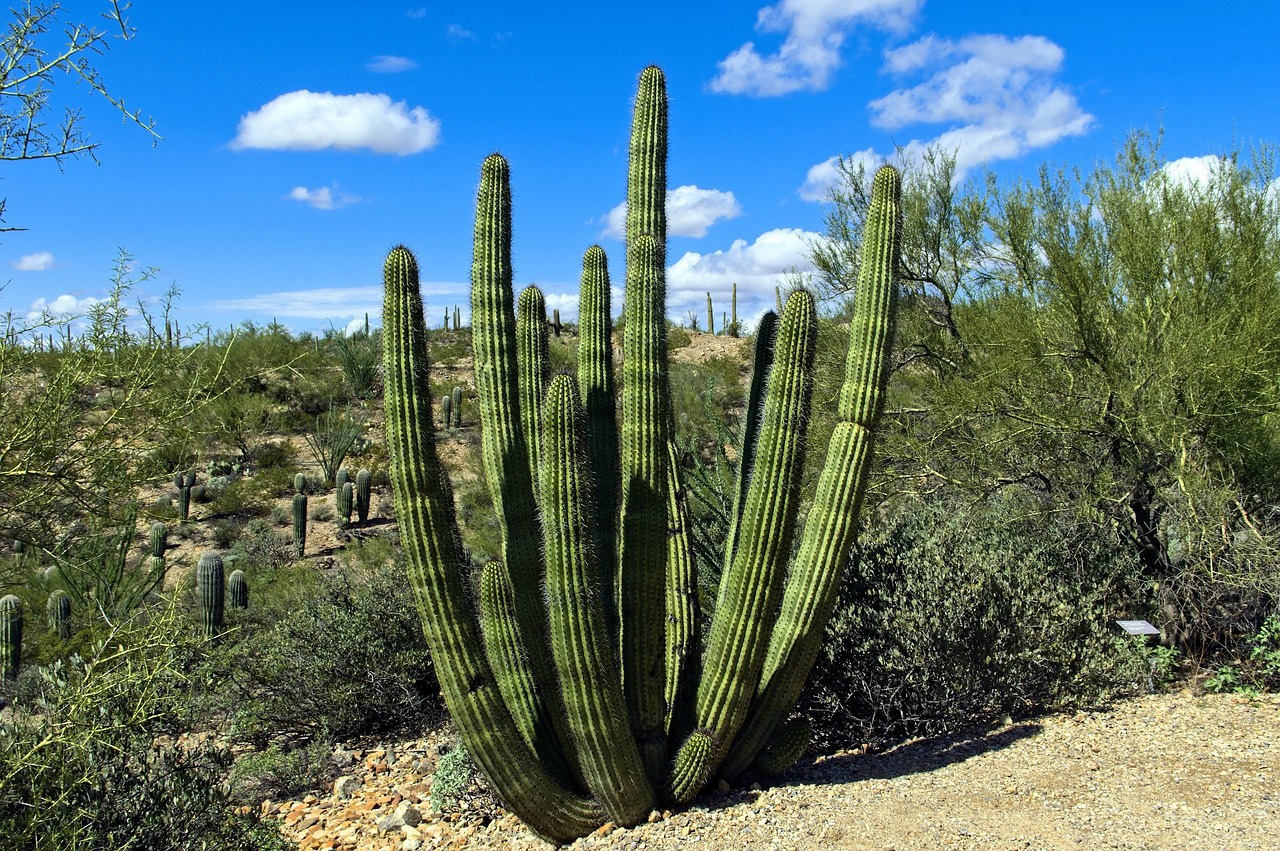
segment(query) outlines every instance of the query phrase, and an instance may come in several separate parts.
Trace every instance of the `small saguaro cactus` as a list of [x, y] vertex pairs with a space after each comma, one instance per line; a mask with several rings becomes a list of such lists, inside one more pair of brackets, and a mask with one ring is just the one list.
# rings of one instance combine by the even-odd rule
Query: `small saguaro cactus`
[[[663, 800], [686, 804], [718, 777], [731, 781], [749, 768], [783, 771], [807, 746], [807, 729], [788, 720], [817, 655], [851, 549], [888, 373], [900, 246], [900, 176], [890, 167], [877, 173], [865, 227], [846, 367], [834, 429], [802, 534], [797, 528], [818, 341], [816, 299], [804, 290], [792, 293], [756, 365], [758, 423], [744, 431], [742, 489], [727, 533], [721, 589], [705, 642], [699, 632], [698, 583], [689, 550], [689, 518], [675, 454], [666, 342], [666, 90], [662, 72], [654, 66], [643, 71], [634, 111], [628, 176], [621, 405], [613, 394], [608, 273], [598, 247], [583, 258], [578, 381], [559, 374], [537, 395], [528, 390], [540, 374], [523, 363], [511, 268], [510, 166], [498, 153], [485, 158], [478, 191], [472, 276], [472, 344], [484, 466], [501, 538], [496, 560], [482, 568], [476, 618], [453, 496], [436, 451], [426, 333], [416, 257], [401, 245], [385, 261], [384, 343], [386, 425], [393, 495], [410, 581], [442, 693], [468, 750], [503, 803], [538, 832], [560, 843], [584, 836], [606, 821], [635, 825]], [[532, 428], [525, 405], [540, 405], [541, 421]]]
[[295, 557], [301, 559], [305, 553], [307, 530], [307, 522], [308, 496], [304, 493], [298, 492], [293, 495], [292, 506], [292, 523], [293, 541]]
[[70, 638], [72, 631], [72, 603], [66, 592], [60, 589], [56, 589], [49, 595], [46, 605], [46, 613], [50, 629], [63, 640]]
[[335, 476], [335, 486], [337, 491], [340, 492], [342, 488], [343, 484], [351, 481], [350, 472], [345, 468], [341, 468]]
[[178, 488], [178, 516], [181, 521], [187, 521], [189, 517], [191, 498], [191, 487], [185, 485]]
[[355, 483], [355, 507], [359, 522], [362, 526], [367, 523], [371, 504], [371, 472], [367, 469], [362, 469], [357, 472]]
[[335, 499], [338, 524], [340, 530], [346, 529], [350, 526], [354, 500], [354, 487], [349, 479], [342, 482], [336, 493]]
[[714, 312], [712, 296], [709, 290], [706, 294], [707, 318], [706, 329], [709, 334], [714, 335], [715, 333]]
[[440, 401], [441, 417], [441, 422], [445, 429], [452, 430], [453, 426], [453, 417], [452, 417], [453, 403], [452, 394], [447, 394], [442, 396]]
[[0, 672], [5, 680], [11, 681], [16, 679], [20, 664], [23, 629], [23, 616], [21, 599], [14, 595], [7, 595], [0, 599]]
[[296, 495], [297, 494], [305, 494], [307, 485], [305, 474], [301, 473], [296, 473], [293, 482]]
[[165, 559], [167, 547], [167, 527], [161, 521], [156, 521], [151, 524], [149, 532], [149, 549], [152, 572], [158, 575], [163, 574], [165, 567]]
[[553, 311], [553, 315], [551, 328], [553, 335], [558, 339], [561, 335], [562, 327], [559, 308], [555, 308]]
[[12, 546], [15, 562], [20, 566], [24, 564], [28, 546], [23, 540], [14, 540]]
[[207, 551], [201, 555], [197, 564], [197, 589], [204, 633], [207, 638], [215, 641], [222, 630], [224, 622], [225, 577], [223, 560], [217, 552]]
[[463, 424], [462, 412], [463, 392], [461, 386], [455, 386], [452, 391], [452, 412], [454, 427], [460, 429]]
[[456, 305], [454, 306], [453, 323], [454, 330], [456, 331], [461, 329], [461, 317], [460, 308]]
[[737, 310], [737, 285], [735, 281], [731, 287], [731, 292], [730, 315], [727, 329], [730, 336], [737, 337], [740, 333]]
[[227, 580], [227, 594], [232, 608], [242, 610], [248, 608], [249, 588], [246, 577], [242, 570], [237, 569], [232, 571]]

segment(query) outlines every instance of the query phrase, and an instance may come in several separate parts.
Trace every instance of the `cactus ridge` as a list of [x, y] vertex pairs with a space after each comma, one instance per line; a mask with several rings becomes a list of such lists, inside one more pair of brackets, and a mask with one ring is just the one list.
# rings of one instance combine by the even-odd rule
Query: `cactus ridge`
[[[887, 374], [901, 229], [896, 172], [877, 177], [837, 425], [799, 547], [794, 547], [813, 376], [818, 321], [813, 295], [799, 289], [761, 323], [718, 607], [702, 653], [697, 594], [667, 375], [665, 295], [666, 95], [661, 70], [644, 70], [635, 104], [627, 192], [625, 322], [618, 422], [607, 259], [597, 245], [583, 255], [577, 378], [548, 375], [539, 360], [547, 335], [545, 298], [532, 287], [521, 296], [518, 316], [512, 285], [510, 171], [500, 154], [485, 159], [478, 191], [472, 276], [472, 342], [483, 458], [502, 537], [497, 557], [481, 571], [477, 619], [466, 582], [470, 566], [460, 538], [452, 491], [436, 453], [425, 327], [416, 258], [401, 245], [386, 257], [383, 333], [386, 419], [392, 488], [411, 584], [442, 691], [467, 747], [503, 802], [536, 831], [560, 843], [585, 835], [606, 819], [633, 825], [660, 799], [689, 802], [717, 775], [728, 779], [751, 766], [781, 772], [802, 754], [809, 738], [803, 721], [787, 722], [815, 656], [854, 534]], [[737, 329], [735, 286], [724, 329]]]

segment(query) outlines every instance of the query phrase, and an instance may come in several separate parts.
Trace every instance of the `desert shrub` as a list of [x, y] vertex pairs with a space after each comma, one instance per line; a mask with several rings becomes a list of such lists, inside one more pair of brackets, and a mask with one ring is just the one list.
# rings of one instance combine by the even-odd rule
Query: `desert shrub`
[[934, 734], [988, 719], [1093, 704], [1145, 687], [1152, 679], [1151, 659], [1119, 634], [1113, 620], [1150, 614], [1133, 606], [1141, 598], [1136, 557], [1113, 533], [1034, 515], [1021, 517], [1009, 503], [958, 506], [937, 500], [905, 502], [872, 522], [855, 548], [823, 649], [804, 697], [820, 741], [826, 744], [876, 742], [891, 736]]
[[209, 510], [211, 515], [223, 517], [243, 516], [264, 516], [269, 509], [258, 488], [250, 478], [238, 478], [230, 481], [212, 480], [208, 483], [207, 492], [209, 496]]
[[311, 505], [308, 515], [311, 520], [320, 522], [331, 521], [334, 517], [334, 510], [332, 506], [325, 502], [317, 501]]
[[216, 547], [221, 550], [225, 550], [231, 547], [239, 538], [243, 529], [243, 525], [234, 520], [220, 520], [214, 524], [211, 537]]
[[445, 813], [457, 810], [460, 802], [468, 789], [478, 778], [478, 773], [464, 743], [460, 739], [455, 742], [454, 746], [440, 757], [432, 781], [429, 798], [429, 804], [432, 812]]
[[257, 451], [255, 458], [259, 471], [263, 471], [284, 468], [292, 469], [296, 465], [295, 454], [292, 448], [287, 442], [280, 440], [263, 443]]
[[439, 712], [438, 690], [402, 562], [384, 560], [371, 567], [346, 564], [342, 569], [318, 578], [306, 594], [287, 594], [288, 588], [255, 593], [236, 641], [230, 642], [211, 657], [211, 680], [218, 688], [208, 696], [212, 712], [229, 714], [233, 735], [263, 747], [272, 738], [298, 744], [325, 733], [339, 739], [423, 722], [423, 714]]
[[[293, 545], [291, 539], [275, 532], [265, 520], [251, 520], [243, 527], [230, 555], [241, 569], [253, 567], [269, 571], [276, 570], [293, 561]], [[285, 522], [290, 525], [292, 521], [291, 513], [285, 508]]]
[[671, 351], [691, 345], [692, 341], [692, 337], [688, 330], [677, 326], [669, 326], [667, 330], [667, 346], [669, 351]]
[[60, 661], [40, 670], [40, 696], [0, 722], [0, 834], [10, 849], [180, 849], [211, 848], [251, 851], [289, 848], [271, 824], [260, 821], [255, 812], [234, 811], [223, 786], [227, 754], [198, 737], [185, 735], [191, 724], [186, 697], [187, 671], [200, 644], [177, 625], [177, 614], [169, 607], [136, 617], [118, 628], [89, 655]]
[[1261, 692], [1280, 690], [1280, 614], [1271, 614], [1255, 634], [1244, 641], [1232, 660], [1218, 667], [1204, 682], [1204, 687], [1211, 691], [1255, 695]]
[[292, 748], [273, 742], [264, 750], [249, 753], [236, 760], [229, 773], [228, 784], [232, 799], [244, 805], [253, 805], [265, 798], [279, 799], [321, 786], [330, 778], [330, 756], [333, 743], [326, 735], [320, 734], [305, 746]]

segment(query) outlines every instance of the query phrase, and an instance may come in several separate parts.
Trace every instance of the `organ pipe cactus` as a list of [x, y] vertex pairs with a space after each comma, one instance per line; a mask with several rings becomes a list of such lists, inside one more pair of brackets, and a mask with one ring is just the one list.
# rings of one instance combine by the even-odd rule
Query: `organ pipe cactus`
[[[479, 622], [473, 615], [452, 492], [435, 450], [425, 327], [416, 258], [403, 246], [392, 249], [385, 263], [384, 344], [387, 426], [394, 500], [422, 624], [447, 704], [473, 757], [503, 802], [539, 832], [559, 842], [586, 835], [606, 820], [633, 825], [661, 799], [687, 802], [716, 777], [731, 778], [758, 761], [763, 770], [782, 771], [808, 744], [804, 725], [787, 720], [811, 667], [852, 542], [886, 378], [900, 233], [899, 175], [888, 167], [877, 174], [866, 230], [848, 362], [836, 429], [803, 533], [797, 529], [801, 475], [812, 392], [817, 321], [813, 296], [794, 292], [757, 358], [752, 407], [761, 413], [740, 451], [744, 481], [727, 544], [723, 582], [704, 654], [698, 651], [696, 585], [688, 556], [688, 527], [673, 449], [666, 357], [665, 274], [666, 99], [662, 73], [654, 67], [643, 72], [634, 114], [628, 183], [622, 421], [615, 424], [607, 273], [602, 250], [594, 246], [583, 259], [578, 384], [568, 376], [555, 377], [540, 400], [521, 387], [522, 367], [510, 262], [510, 168], [498, 154], [484, 160], [478, 197], [472, 282], [472, 332], [485, 468], [501, 532], [500, 558], [481, 571]], [[541, 406], [537, 434], [526, 427], [525, 404]], [[528, 440], [539, 441], [538, 461], [531, 465]]]
[[371, 504], [371, 472], [367, 469], [362, 469], [357, 472], [355, 483], [355, 507], [360, 525], [367, 523]]
[[223, 560], [216, 552], [208, 551], [201, 555], [197, 564], [197, 591], [202, 619], [203, 630], [207, 639], [216, 640], [222, 630], [224, 622], [225, 581]]
[[242, 610], [248, 608], [249, 589], [246, 577], [242, 570], [237, 569], [231, 572], [227, 579], [227, 594], [232, 608]]
[[72, 630], [71, 618], [72, 614], [72, 605], [69, 596], [62, 589], [57, 589], [50, 593], [46, 605], [46, 613], [50, 629], [56, 633], [64, 641], [70, 637]]
[[303, 493], [299, 492], [294, 494], [292, 502], [292, 522], [293, 542], [295, 557], [301, 559], [305, 553], [307, 530], [307, 521], [308, 497]]
[[0, 599], [0, 673], [6, 681], [15, 680], [20, 665], [23, 629], [23, 616], [21, 599], [14, 595], [7, 595]]

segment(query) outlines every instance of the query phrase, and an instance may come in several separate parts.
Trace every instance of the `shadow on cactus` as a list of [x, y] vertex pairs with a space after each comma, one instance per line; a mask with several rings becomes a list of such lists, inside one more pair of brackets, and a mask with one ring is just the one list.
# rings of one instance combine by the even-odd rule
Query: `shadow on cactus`
[[[635, 825], [662, 801], [688, 803], [716, 777], [732, 779], [748, 770], [781, 771], [804, 752], [806, 725], [789, 717], [816, 657], [853, 539], [886, 379], [900, 238], [899, 175], [889, 167], [879, 172], [865, 238], [846, 376], [825, 467], [798, 547], [794, 547], [813, 378], [816, 314], [813, 296], [799, 291], [788, 300], [770, 350], [755, 363], [759, 423], [740, 450], [744, 480], [727, 536], [722, 584], [703, 650], [685, 500], [674, 455], [666, 350], [665, 283], [667, 110], [664, 75], [654, 66], [643, 71], [634, 112], [628, 175], [624, 346], [620, 424], [615, 419], [608, 274], [603, 250], [593, 246], [584, 257], [577, 378], [547, 376], [534, 346], [520, 346], [511, 268], [511, 193], [508, 163], [495, 153], [481, 167], [472, 273], [472, 341], [485, 472], [503, 534], [500, 557], [483, 569], [478, 622], [473, 613], [451, 488], [436, 456], [424, 318], [416, 258], [404, 247], [393, 248], [385, 263], [384, 348], [387, 432], [397, 516], [425, 633], [447, 704], [470, 753], [504, 804], [540, 833], [559, 842], [586, 835], [606, 821]], [[524, 411], [538, 382], [546, 387], [537, 412]]]

